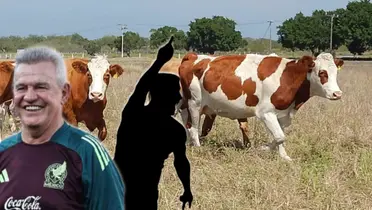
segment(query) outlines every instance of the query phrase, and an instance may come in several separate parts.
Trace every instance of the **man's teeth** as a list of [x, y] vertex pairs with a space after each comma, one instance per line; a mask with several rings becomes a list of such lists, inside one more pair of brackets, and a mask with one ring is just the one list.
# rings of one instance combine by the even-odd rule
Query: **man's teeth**
[[43, 107], [37, 106], [27, 106], [24, 108], [28, 111], [36, 111], [41, 109]]

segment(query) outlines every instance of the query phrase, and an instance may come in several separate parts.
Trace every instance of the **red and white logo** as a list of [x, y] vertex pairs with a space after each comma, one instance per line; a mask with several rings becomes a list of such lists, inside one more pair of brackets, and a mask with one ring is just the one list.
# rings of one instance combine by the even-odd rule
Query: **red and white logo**
[[14, 199], [13, 197], [9, 197], [4, 205], [4, 209], [7, 210], [41, 210], [40, 204], [39, 201], [41, 198], [41, 196], [29, 196], [23, 199]]

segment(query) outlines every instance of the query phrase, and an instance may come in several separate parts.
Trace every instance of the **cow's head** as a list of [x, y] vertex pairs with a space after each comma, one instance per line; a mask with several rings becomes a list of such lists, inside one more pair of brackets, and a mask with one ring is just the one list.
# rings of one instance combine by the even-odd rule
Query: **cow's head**
[[[305, 62], [309, 69], [308, 73], [307, 78], [310, 82], [310, 91], [311, 95], [315, 95], [329, 99], [333, 100], [337, 100], [341, 98], [342, 92], [339, 87], [337, 81], [338, 67], [342, 67], [343, 63], [342, 64], [338, 61], [336, 61], [330, 53], [321, 53], [314, 59], [309, 56], [305, 56], [301, 58], [307, 62]], [[339, 66], [336, 66], [336, 62], [337, 62]]]
[[[2, 97], [4, 95], [7, 88], [11, 83], [12, 74], [14, 70], [15, 65], [14, 61], [2, 61], [4, 62], [0, 62], [0, 97]], [[11, 89], [8, 90], [11, 91]]]
[[97, 55], [87, 63], [87, 71], [88, 69], [87, 75], [90, 81], [89, 87], [88, 98], [95, 102], [103, 100], [105, 96], [106, 92], [108, 86], [110, 81], [110, 77], [116, 78], [120, 76], [125, 71], [120, 65], [116, 64], [110, 64], [105, 55]]

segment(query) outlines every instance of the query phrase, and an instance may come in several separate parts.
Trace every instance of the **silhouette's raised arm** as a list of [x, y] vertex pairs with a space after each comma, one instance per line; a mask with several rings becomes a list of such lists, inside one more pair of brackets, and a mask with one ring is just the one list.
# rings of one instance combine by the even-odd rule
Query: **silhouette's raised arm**
[[139, 107], [143, 107], [145, 103], [146, 97], [147, 94], [156, 76], [160, 70], [162, 66], [172, 58], [174, 51], [172, 44], [174, 38], [172, 35], [170, 39], [163, 47], [161, 47], [158, 51], [157, 57], [155, 61], [151, 66], [141, 77], [136, 85], [135, 89], [131, 96], [130, 97], [125, 107], [126, 111], [138, 108]]

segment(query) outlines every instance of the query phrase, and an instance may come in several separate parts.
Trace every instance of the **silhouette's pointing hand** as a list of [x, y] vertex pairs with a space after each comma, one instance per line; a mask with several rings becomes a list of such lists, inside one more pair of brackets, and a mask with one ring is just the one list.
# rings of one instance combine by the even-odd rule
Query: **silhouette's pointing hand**
[[180, 200], [183, 204], [182, 206], [182, 210], [186, 209], [185, 208], [186, 203], [188, 202], [189, 204], [189, 208], [191, 208], [191, 205], [193, 200], [193, 196], [191, 192], [189, 191], [185, 191], [183, 195], [181, 197], [180, 195]]
[[165, 63], [171, 59], [174, 53], [174, 49], [173, 48], [172, 43], [174, 39], [173, 35], [172, 37], [171, 35], [170, 39], [167, 44], [166, 44], [161, 48], [158, 50], [157, 59], [157, 60], [161, 61]]

